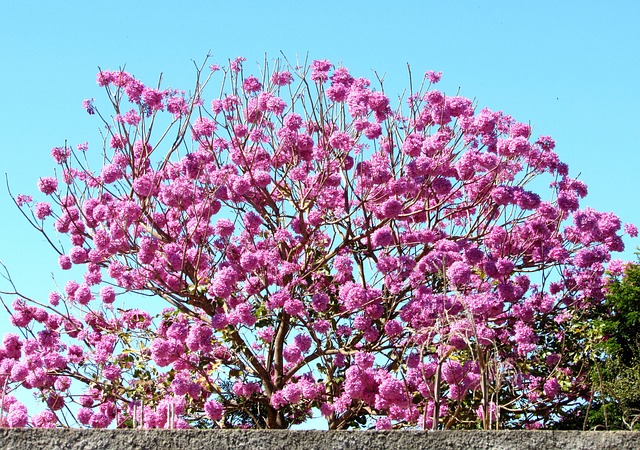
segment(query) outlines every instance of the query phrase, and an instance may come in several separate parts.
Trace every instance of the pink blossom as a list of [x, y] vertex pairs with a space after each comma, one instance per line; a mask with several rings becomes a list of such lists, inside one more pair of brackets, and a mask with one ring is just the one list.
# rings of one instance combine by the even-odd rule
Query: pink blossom
[[120, 369], [116, 366], [112, 364], [111, 365], [107, 365], [103, 370], [102, 374], [107, 380], [112, 381], [116, 380], [120, 375], [121, 373]]
[[360, 309], [366, 303], [367, 299], [367, 292], [362, 286], [352, 282], [347, 282], [339, 289], [339, 295], [346, 308], [350, 310]]
[[83, 109], [85, 109], [89, 115], [91, 115], [95, 114], [95, 108], [93, 104], [94, 100], [92, 97], [91, 99], [87, 99], [83, 100], [82, 105]]
[[299, 334], [295, 336], [294, 341], [295, 343], [302, 352], [305, 353], [310, 349], [312, 344], [312, 340], [310, 336], [306, 334]]
[[618, 259], [612, 260], [611, 260], [608, 265], [607, 269], [611, 274], [615, 276], [619, 276], [623, 274], [626, 267], [627, 262], [626, 264], [624, 261]]
[[243, 269], [249, 272], [253, 270], [257, 267], [258, 267], [259, 261], [257, 257], [254, 253], [250, 253], [248, 252], [243, 254], [241, 258], [240, 263]]
[[183, 96], [173, 96], [168, 98], [166, 102], [167, 104], [167, 110], [175, 116], [173, 117], [179, 117], [183, 115], [187, 114], [189, 106], [187, 102]]
[[142, 98], [144, 102], [150, 109], [155, 111], [162, 110], [164, 107], [163, 102], [164, 92], [151, 88], [145, 88], [142, 93]]
[[84, 407], [79, 409], [76, 417], [80, 423], [85, 425], [89, 425], [92, 418], [94, 414], [92, 410], [86, 407]]
[[115, 300], [115, 291], [113, 287], [109, 286], [105, 286], [101, 288], [100, 293], [100, 298], [102, 302], [106, 304], [110, 304], [114, 302]]
[[31, 196], [23, 194], [18, 194], [16, 197], [16, 204], [20, 207], [24, 205], [33, 201], [33, 199]]
[[403, 204], [398, 200], [393, 198], [386, 201], [382, 206], [382, 217], [387, 218], [397, 218], [401, 213], [403, 208]]
[[69, 148], [65, 147], [55, 147], [51, 150], [51, 154], [54, 160], [59, 164], [65, 163], [71, 154], [71, 150]]
[[245, 92], [254, 93], [259, 91], [262, 89], [262, 85], [256, 77], [251, 76], [244, 79], [242, 87]]
[[447, 108], [452, 117], [465, 116], [469, 116], [473, 115], [472, 102], [468, 99], [464, 97], [457, 96], [453, 97], [447, 97], [445, 103]]
[[6, 333], [3, 338], [3, 344], [5, 357], [15, 359], [19, 359], [21, 355], [21, 351], [22, 345], [18, 336], [11, 333]]
[[49, 302], [52, 306], [56, 306], [58, 305], [61, 298], [59, 294], [57, 292], [53, 291], [48, 295]]
[[635, 225], [628, 223], [624, 225], [624, 230], [630, 237], [634, 237], [634, 238], [638, 236], [638, 229]]
[[243, 223], [245, 226], [246, 231], [252, 233], [256, 234], [263, 222], [259, 215], [252, 211], [250, 211], [244, 215], [243, 219]]
[[364, 130], [364, 133], [367, 138], [372, 140], [375, 139], [379, 138], [382, 134], [382, 128], [379, 124], [375, 123], [369, 123]]
[[216, 421], [221, 420], [223, 412], [223, 405], [218, 402], [214, 400], [211, 400], [205, 403], [204, 409], [208, 417], [212, 420]]
[[302, 358], [302, 352], [300, 348], [296, 345], [291, 345], [291, 344], [286, 346], [283, 352], [284, 357], [287, 362], [298, 363]]
[[140, 116], [137, 111], [131, 109], [124, 114], [123, 118], [124, 122], [128, 124], [133, 126], [137, 126], [139, 124], [140, 120]]
[[232, 61], [230, 63], [230, 70], [237, 73], [241, 71], [243, 62], [247, 59], [243, 57], [237, 57]]
[[35, 214], [38, 219], [42, 220], [49, 216], [51, 216], [53, 212], [49, 203], [45, 202], [38, 202], [35, 206]]
[[56, 424], [57, 424], [58, 420], [54, 412], [48, 410], [44, 410], [34, 415], [31, 419], [33, 426], [37, 428], [55, 428]]
[[79, 285], [73, 294], [73, 299], [79, 303], [79, 304], [84, 305], [88, 304], [92, 298], [91, 292], [88, 286], [84, 284]]
[[445, 101], [445, 97], [441, 92], [436, 90], [432, 90], [427, 93], [425, 98], [430, 104], [435, 105], [441, 105]]
[[269, 326], [264, 328], [260, 328], [257, 332], [258, 337], [264, 341], [266, 342], [270, 342], [272, 341], [274, 336], [275, 336], [275, 331], [273, 327]]
[[210, 287], [209, 290], [210, 295], [223, 298], [228, 297], [231, 293], [237, 280], [237, 274], [235, 270], [230, 267], [227, 267], [222, 269], [215, 274]]
[[303, 125], [303, 120], [301, 116], [295, 113], [289, 113], [284, 117], [283, 121], [284, 127], [292, 131], [296, 131]]
[[285, 312], [293, 316], [302, 317], [304, 316], [304, 304], [298, 299], [294, 299], [288, 298], [283, 305]]
[[98, 85], [102, 87], [107, 86], [112, 83], [113, 83], [114, 80], [114, 76], [112, 72], [108, 71], [100, 71], [96, 76], [96, 80]]
[[445, 381], [450, 384], [458, 384], [463, 380], [464, 376], [462, 365], [458, 361], [452, 360], [447, 360], [442, 366], [442, 376]]
[[362, 315], [357, 315], [353, 320], [353, 328], [360, 331], [366, 331], [371, 325], [371, 319]]
[[282, 99], [278, 97], [273, 97], [268, 100], [267, 107], [267, 109], [277, 115], [282, 115], [284, 111], [287, 106], [286, 102]]
[[334, 132], [330, 138], [330, 143], [334, 148], [345, 151], [349, 151], [353, 148], [354, 142], [350, 135], [344, 132]]
[[47, 405], [52, 411], [56, 411], [61, 409], [65, 406], [64, 398], [58, 395], [59, 394], [52, 393], [47, 397], [46, 401]]
[[194, 121], [192, 128], [192, 133], [193, 139], [205, 138], [209, 138], [213, 137], [216, 127], [215, 122], [212, 121], [206, 118], [199, 118]]
[[70, 270], [72, 266], [72, 262], [69, 256], [67, 255], [60, 255], [59, 259], [58, 260], [60, 268], [64, 270]]
[[55, 381], [54, 386], [57, 389], [61, 391], [68, 390], [71, 385], [71, 380], [70, 378], [66, 376], [62, 376]]
[[326, 82], [328, 79], [328, 71], [334, 66], [327, 60], [313, 60], [311, 67], [312, 69], [311, 80], [318, 82]]
[[561, 390], [561, 386], [556, 378], [552, 378], [548, 380], [547, 380], [544, 385], [544, 392], [547, 397], [551, 399], [557, 397]]
[[284, 86], [292, 83], [294, 78], [293, 77], [290, 72], [286, 71], [282, 71], [284, 72], [274, 72], [271, 77], [271, 82], [276, 85], [279, 86]]
[[87, 261], [88, 254], [87, 250], [82, 247], [78, 246], [74, 246], [69, 252], [69, 258], [73, 264], [81, 264]]
[[321, 334], [325, 334], [331, 329], [331, 325], [328, 321], [324, 320], [320, 320], [313, 323], [313, 330], [317, 333]]
[[223, 329], [230, 323], [228, 317], [224, 314], [215, 314], [211, 320], [213, 329], [221, 330]]
[[123, 174], [121, 169], [117, 166], [113, 164], [108, 164], [103, 167], [101, 175], [102, 181], [106, 184], [110, 184], [116, 181], [121, 178], [122, 178]]
[[28, 423], [28, 412], [26, 406], [18, 402], [14, 402], [9, 408], [8, 413], [6, 417], [6, 421], [9, 427], [18, 428], [25, 427]]
[[333, 267], [338, 274], [340, 279], [346, 279], [350, 278], [353, 270], [353, 262], [351, 257], [348, 253], [344, 253], [337, 256], [334, 260]]
[[383, 247], [391, 245], [393, 242], [393, 236], [391, 231], [389, 227], [384, 227], [377, 230], [372, 234], [371, 238], [372, 244], [376, 247]]
[[471, 270], [467, 264], [461, 261], [455, 261], [447, 270], [447, 276], [451, 282], [455, 285], [459, 285], [464, 284], [469, 282], [471, 274]]
[[399, 380], [390, 377], [386, 377], [379, 385], [379, 395], [387, 401], [392, 402], [405, 402], [407, 397], [406, 393], [406, 389], [403, 383]]
[[110, 143], [111, 148], [116, 149], [124, 149], [127, 143], [125, 137], [121, 135], [117, 134], [112, 136]]
[[47, 195], [53, 194], [57, 188], [57, 179], [50, 177], [46, 177], [38, 179], [38, 189], [42, 192]]
[[313, 306], [316, 311], [322, 311], [326, 310], [329, 303], [329, 298], [327, 294], [325, 293], [317, 293], [312, 295], [312, 302]]
[[518, 353], [521, 355], [525, 355], [535, 349], [535, 345], [538, 341], [538, 338], [535, 334], [532, 328], [523, 322], [519, 320], [515, 325], [515, 340], [518, 345]]
[[329, 99], [335, 102], [342, 102], [346, 100], [349, 90], [347, 86], [342, 85], [338, 84], [339, 85], [333, 85], [327, 89], [326, 94]]
[[401, 334], [403, 330], [401, 323], [396, 320], [391, 320], [386, 323], [384, 327], [385, 333], [386, 334], [391, 337], [397, 336]]
[[106, 415], [102, 413], [94, 413], [89, 421], [89, 424], [94, 428], [100, 429], [101, 428], [107, 428], [109, 425], [113, 420], [114, 419], [111, 419]]
[[384, 416], [377, 419], [376, 418], [375, 426], [376, 430], [389, 430], [393, 429], [392, 425], [391, 420], [388, 416]]
[[435, 84], [439, 82], [442, 76], [442, 72], [437, 72], [430, 70], [425, 73], [425, 77], [429, 79], [429, 81], [433, 84]]
[[371, 353], [363, 352], [358, 352], [355, 356], [355, 364], [362, 369], [368, 369], [373, 367], [375, 360], [375, 355]]

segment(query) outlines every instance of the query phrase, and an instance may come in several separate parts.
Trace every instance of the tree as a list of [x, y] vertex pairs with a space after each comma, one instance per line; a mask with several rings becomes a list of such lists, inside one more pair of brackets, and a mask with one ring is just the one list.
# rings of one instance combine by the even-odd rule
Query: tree
[[571, 416], [565, 418], [557, 424], [561, 428], [623, 430], [640, 430], [640, 266], [637, 262], [624, 265], [617, 264], [609, 275], [605, 300], [600, 307], [593, 310], [588, 320], [582, 326], [589, 327], [590, 333], [584, 333], [588, 351], [580, 354], [590, 359], [590, 383], [593, 394], [589, 403], [580, 406]]
[[[540, 427], [553, 422], [559, 413], [589, 394], [585, 367], [563, 350], [571, 319], [603, 302], [603, 274], [611, 252], [623, 250], [620, 220], [613, 214], [578, 208], [587, 186], [569, 176], [568, 167], [558, 159], [551, 137], [531, 138], [531, 127], [489, 108], [476, 112], [472, 101], [435, 90], [441, 74], [430, 71], [394, 110], [383, 89], [322, 59], [298, 66], [279, 60], [246, 77], [240, 57], [224, 68], [199, 66], [193, 93], [147, 86], [123, 70], [98, 72], [97, 81], [105, 90], [110, 112], [105, 114], [92, 99], [84, 102], [85, 111], [104, 122], [103, 150], [94, 156], [86, 144], [52, 149], [61, 176], [39, 178], [38, 188], [49, 200], [36, 202], [24, 194], [14, 198], [34, 228], [45, 235], [58, 254], [61, 269], [82, 270], [82, 275], [51, 294], [47, 305], [8, 289], [14, 296], [11, 321], [24, 335], [5, 335], [1, 352], [0, 377], [4, 391], [4, 425], [26, 426], [27, 410], [10, 392], [19, 386], [38, 392], [50, 409], [30, 419], [34, 426], [54, 426], [70, 415], [81, 424], [96, 427], [290, 427], [319, 410], [332, 430], [360, 426], [446, 428]], [[221, 95], [209, 103], [203, 93], [212, 78], [220, 79]], [[530, 187], [551, 183], [545, 200]], [[135, 294], [141, 297], [145, 307], [134, 308]]]

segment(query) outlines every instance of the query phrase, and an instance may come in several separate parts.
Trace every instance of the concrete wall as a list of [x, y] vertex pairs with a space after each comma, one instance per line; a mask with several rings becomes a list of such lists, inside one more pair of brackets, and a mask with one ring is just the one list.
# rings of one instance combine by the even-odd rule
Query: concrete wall
[[273, 449], [293, 450], [362, 449], [370, 450], [423, 449], [461, 449], [465, 450], [490, 449], [544, 450], [549, 449], [576, 450], [581, 449], [595, 450], [606, 449], [640, 449], [640, 432], [509, 431], [456, 431], [430, 432], [394, 431], [266, 431], [220, 430], [205, 431], [183, 430], [142, 430], [0, 429], [0, 448], [16, 450], [65, 449], [72, 450], [127, 449], [248, 450]]

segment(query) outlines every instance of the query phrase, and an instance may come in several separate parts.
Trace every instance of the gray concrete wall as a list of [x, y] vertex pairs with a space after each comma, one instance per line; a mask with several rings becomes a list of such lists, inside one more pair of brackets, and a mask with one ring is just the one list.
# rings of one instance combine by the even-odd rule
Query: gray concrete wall
[[595, 450], [606, 449], [640, 449], [640, 432], [509, 431], [453, 431], [431, 432], [396, 431], [264, 431], [226, 430], [197, 431], [193, 430], [143, 430], [0, 429], [0, 448], [16, 450], [65, 449], [72, 450], [127, 449], [246, 450], [275, 449], [291, 450], [364, 449], [368, 450], [425, 449], [461, 449], [465, 450], [490, 449], [544, 450], [549, 449], [576, 450], [581, 449]]

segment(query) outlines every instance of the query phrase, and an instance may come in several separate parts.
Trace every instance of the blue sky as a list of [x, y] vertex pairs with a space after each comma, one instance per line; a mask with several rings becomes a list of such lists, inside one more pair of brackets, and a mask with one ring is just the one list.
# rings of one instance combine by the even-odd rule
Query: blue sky
[[[96, 68], [113, 69], [123, 67], [149, 84], [163, 72], [164, 86], [189, 90], [195, 73], [192, 60], [200, 62], [209, 51], [220, 64], [239, 55], [246, 57], [245, 72], [251, 72], [264, 58], [273, 59], [282, 52], [290, 58], [309, 54], [310, 59], [327, 59], [348, 67], [356, 76], [373, 77], [373, 70], [384, 73], [387, 94], [401, 93], [407, 86], [407, 62], [419, 77], [428, 69], [443, 71], [442, 91], [475, 98], [480, 106], [502, 111], [534, 126], [534, 134], [553, 135], [561, 159], [569, 164], [571, 173], [587, 183], [591, 191], [583, 205], [617, 213], [623, 221], [639, 224], [640, 160], [640, 84], [637, 80], [640, 58], [640, 3], [633, 1], [407, 1], [232, 1], [64, 1], [8, 1], [0, 18], [0, 99], [0, 175], [7, 174], [14, 193], [36, 193], [36, 178], [51, 174], [55, 164], [49, 155], [51, 147], [88, 141], [98, 149], [97, 123], [80, 108], [84, 98], [104, 99], [95, 81]], [[9, 199], [3, 182], [0, 188], [0, 256], [22, 291], [42, 299], [53, 286], [50, 274], [57, 271], [57, 257], [23, 219]], [[636, 242], [627, 239], [627, 251], [618, 257], [632, 259]], [[0, 336], [6, 329], [6, 314], [0, 310]]]

